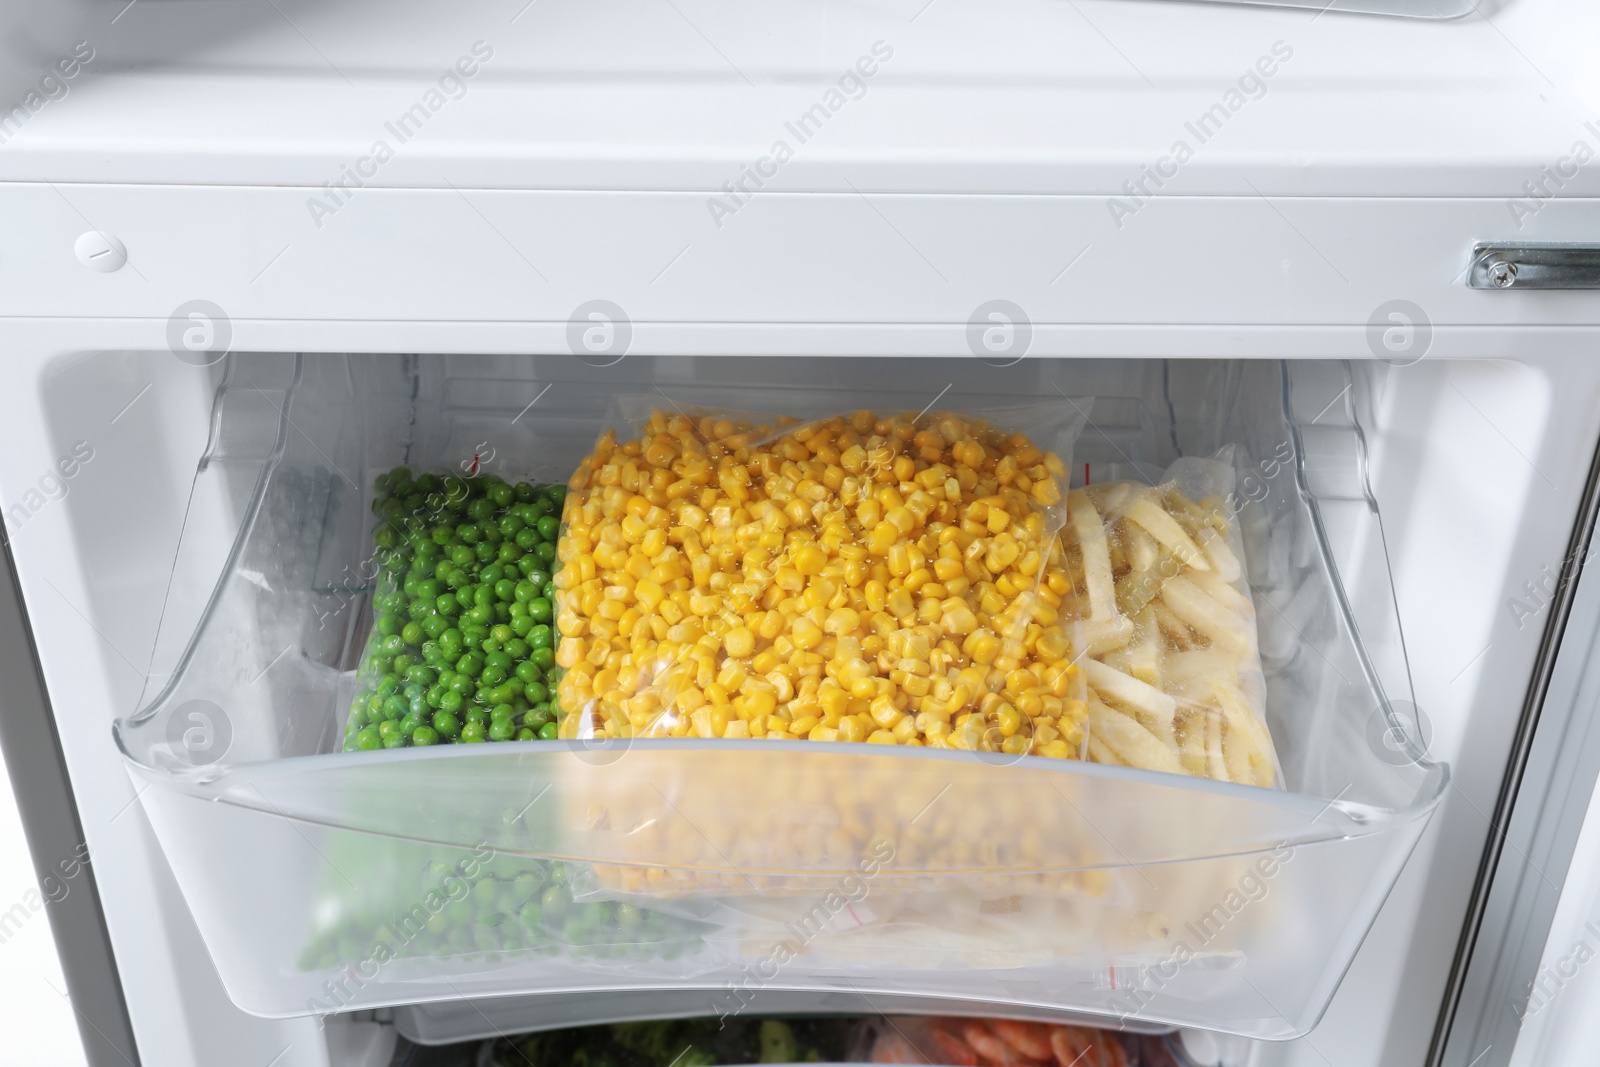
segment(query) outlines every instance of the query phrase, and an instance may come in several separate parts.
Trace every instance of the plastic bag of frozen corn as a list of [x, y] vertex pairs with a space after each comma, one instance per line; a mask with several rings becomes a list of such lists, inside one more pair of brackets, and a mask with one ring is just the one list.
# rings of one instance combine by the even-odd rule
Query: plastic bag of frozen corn
[[801, 739], [894, 744], [1082, 758], [1090, 703], [1071, 638], [1071, 592], [1057, 536], [1066, 519], [1066, 471], [1085, 405], [1035, 404], [966, 412], [866, 410], [806, 419], [720, 410], [684, 410], [660, 395], [617, 398], [611, 425], [569, 483], [557, 576], [560, 737], [664, 737]]
[[1213, 459], [1182, 458], [1154, 485], [1117, 480], [1072, 490], [1067, 499], [1068, 521], [1061, 534], [1068, 571], [1079, 594], [1076, 639], [1089, 686], [1087, 757], [1095, 761], [1263, 786], [1277, 784], [1278, 762], [1265, 719], [1265, 687], [1258, 650], [1255, 611], [1246, 580], [1234, 498], [1234, 450], [1229, 446]]

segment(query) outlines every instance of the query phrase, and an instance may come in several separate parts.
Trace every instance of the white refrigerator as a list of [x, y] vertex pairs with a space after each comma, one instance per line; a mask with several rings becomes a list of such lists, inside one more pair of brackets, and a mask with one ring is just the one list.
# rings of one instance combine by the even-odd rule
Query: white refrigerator
[[[1575, 0], [1257, 6], [1141, 0], [780, 0], [755, 7], [708, 0], [78, 1], [1, 7], [0, 496], [7, 573], [0, 580], [0, 734], [88, 1058], [92, 1064], [388, 1065], [429, 1044], [581, 1023], [739, 1012], [988, 1014], [1170, 1031], [1200, 1063], [1454, 1067], [1587, 1062], [1594, 1044], [1599, 737], [1591, 737], [1600, 588], [1588, 562], [1600, 488], [1599, 10]], [[376, 752], [339, 751], [374, 618], [373, 479], [394, 466], [561, 484], [637, 397], [662, 406], [785, 414], [1023, 410], [1071, 422], [1069, 482], [1144, 481], [1213, 458], [1240, 532], [1280, 773], [1274, 790], [1061, 760], [732, 742], [542, 740]], [[813, 939], [795, 927], [849, 877], [866, 906]], [[822, 847], [862, 809], [887, 826], [888, 853]], [[550, 892], [539, 937], [511, 929], [524, 885]]]

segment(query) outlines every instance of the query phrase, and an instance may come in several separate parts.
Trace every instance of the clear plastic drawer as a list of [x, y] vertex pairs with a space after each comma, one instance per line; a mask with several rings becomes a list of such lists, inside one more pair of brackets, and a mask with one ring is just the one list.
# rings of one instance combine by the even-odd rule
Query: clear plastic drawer
[[[1344, 364], [1256, 361], [1028, 360], [1000, 369], [975, 360], [630, 358], [602, 368], [568, 357], [278, 355], [232, 356], [220, 372], [210, 441], [198, 471], [156, 654], [171, 670], [116, 734], [141, 798], [231, 996], [247, 1012], [282, 1016], [447, 1000], [610, 991], [701, 990], [707, 1014], [734, 1014], [773, 991], [991, 1004], [1004, 1013], [1093, 1015], [1137, 1028], [1177, 1023], [1272, 1039], [1304, 1034], [1323, 1010], [1443, 789], [1448, 773], [1405, 743], [1408, 686], [1379, 518], [1366, 488], [1359, 410], [1367, 379]], [[1246, 458], [1237, 500], [1266, 683], [1267, 715], [1287, 788], [1265, 789], [1069, 760], [835, 743], [689, 740], [532, 741], [349, 753], [337, 752], [371, 618], [371, 477], [401, 462], [420, 470], [486, 469], [536, 481], [563, 481], [592, 446], [611, 396], [627, 390], [694, 404], [704, 392], [763, 399], [821, 382], [871, 407], [916, 393], [959, 411], [962, 396], [1099, 397], [1071, 461], [1080, 476], [1145, 478], [1179, 458], [1235, 444]]]

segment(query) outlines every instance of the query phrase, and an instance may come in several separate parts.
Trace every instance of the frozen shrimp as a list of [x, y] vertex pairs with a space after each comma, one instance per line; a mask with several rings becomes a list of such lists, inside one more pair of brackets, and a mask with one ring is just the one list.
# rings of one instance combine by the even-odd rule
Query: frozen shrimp
[[983, 1063], [993, 1067], [1028, 1067], [1039, 1062], [1029, 1057], [1025, 1056], [1013, 1048], [982, 1021], [970, 1021], [963, 1026], [962, 1035]]
[[979, 1060], [973, 1050], [961, 1037], [959, 1031], [960, 1024], [953, 1021], [934, 1019], [929, 1022], [929, 1032], [939, 1051], [941, 1063], [954, 1067], [978, 1067]]
[[1053, 1056], [1049, 1027], [1042, 1023], [1000, 1019], [993, 1019], [989, 1024], [993, 1031], [1015, 1050], [1035, 1060], [1047, 1061]]

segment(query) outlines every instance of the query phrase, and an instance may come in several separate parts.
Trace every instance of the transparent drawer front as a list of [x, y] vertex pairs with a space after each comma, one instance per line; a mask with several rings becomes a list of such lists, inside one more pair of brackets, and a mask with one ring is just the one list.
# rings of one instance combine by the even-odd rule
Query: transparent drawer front
[[[171, 678], [117, 733], [147, 810], [233, 999], [252, 1013], [290, 1015], [452, 999], [595, 990], [703, 989], [706, 1013], [740, 1013], [761, 994], [785, 990], [990, 1002], [1026, 1014], [1054, 1010], [1284, 1039], [1307, 1031], [1325, 1005], [1445, 784], [1445, 769], [1372, 741], [1393, 722], [1383, 686], [1409, 700], [1377, 519], [1365, 494], [1357, 405], [1365, 380], [1339, 365], [1038, 360], [996, 370], [976, 361], [631, 359], [600, 369], [566, 358], [257, 356], [234, 359], [223, 381], [158, 648]], [[446, 471], [468, 463], [532, 481], [561, 481], [591, 447], [611, 394], [653, 390], [679, 404], [835, 383], [865, 406], [904, 392], [909, 375], [958, 411], [962, 394], [1098, 398], [1071, 462], [1082, 478], [1140, 477], [1231, 442], [1247, 455], [1236, 503], [1258, 620], [1269, 720], [1287, 788], [1272, 790], [1069, 760], [841, 743], [689, 740], [535, 741], [336, 753], [369, 620], [370, 474], [396, 464]], [[231, 514], [238, 538], [219, 548], [214, 533]]]

